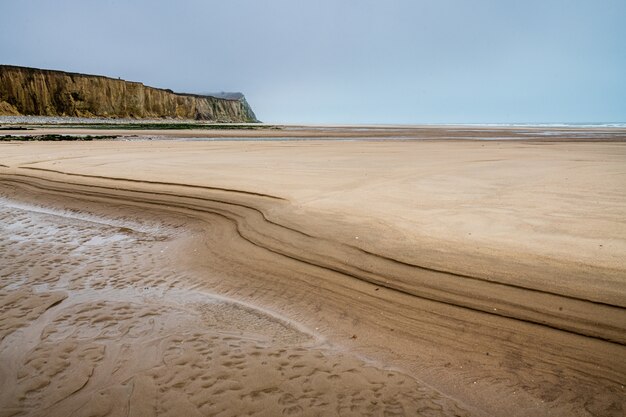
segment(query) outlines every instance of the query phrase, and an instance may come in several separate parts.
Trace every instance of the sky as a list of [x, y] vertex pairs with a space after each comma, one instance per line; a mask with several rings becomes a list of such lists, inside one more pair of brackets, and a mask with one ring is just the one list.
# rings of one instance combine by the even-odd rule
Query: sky
[[261, 121], [273, 123], [549, 123], [626, 122], [626, 0], [269, 0], [19, 0], [0, 0], [0, 63], [112, 76], [180, 92], [242, 91]]

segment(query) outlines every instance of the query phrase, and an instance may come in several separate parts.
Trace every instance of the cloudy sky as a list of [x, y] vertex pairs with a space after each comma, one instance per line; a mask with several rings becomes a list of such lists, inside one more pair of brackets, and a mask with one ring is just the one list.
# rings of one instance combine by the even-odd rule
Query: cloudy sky
[[243, 91], [260, 119], [267, 122], [302, 123], [424, 123], [597, 122], [626, 121], [626, 0], [279, 0], [54, 0], [0, 0], [0, 63], [106, 75], [182, 92]]

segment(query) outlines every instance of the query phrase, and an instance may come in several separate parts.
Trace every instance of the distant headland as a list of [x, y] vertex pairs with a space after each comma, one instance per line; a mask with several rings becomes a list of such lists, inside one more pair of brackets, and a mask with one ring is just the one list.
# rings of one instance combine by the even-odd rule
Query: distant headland
[[202, 120], [220, 122], [258, 122], [254, 113], [242, 93], [221, 93], [213, 95], [205, 95], [176, 93], [171, 90], [150, 87], [140, 83], [102, 76], [6, 65], [0, 65], [0, 115], [70, 116], [77, 117], [132, 118], [169, 118]]

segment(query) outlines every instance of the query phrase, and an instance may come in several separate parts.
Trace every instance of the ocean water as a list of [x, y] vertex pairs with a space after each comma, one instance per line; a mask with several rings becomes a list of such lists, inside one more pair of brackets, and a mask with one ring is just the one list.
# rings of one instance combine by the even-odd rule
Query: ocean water
[[472, 123], [450, 124], [433, 124], [428, 126], [462, 126], [485, 127], [499, 127], [506, 128], [511, 127], [532, 128], [536, 127], [540, 128], [544, 127], [545, 128], [626, 128], [626, 122], [599, 122], [577, 123], [569, 123], [562, 122], [558, 123]]

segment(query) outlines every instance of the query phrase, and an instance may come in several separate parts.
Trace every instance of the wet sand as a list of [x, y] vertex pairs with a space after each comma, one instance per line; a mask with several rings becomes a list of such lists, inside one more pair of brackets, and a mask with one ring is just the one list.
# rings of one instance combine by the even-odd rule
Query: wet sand
[[0, 411], [2, 415], [348, 415], [623, 415], [625, 407], [626, 351], [626, 145], [621, 141], [573, 140], [553, 134], [548, 141], [368, 141], [184, 142], [0, 143], [1, 236]]
[[[176, 123], [171, 123], [169, 127], [160, 129], [160, 123], [154, 123], [147, 129], [142, 123], [130, 124], [134, 127], [128, 130], [116, 125], [117, 121], [104, 122], [96, 118], [90, 123], [78, 123], [71, 125], [42, 124], [33, 122], [5, 123], [2, 130], [6, 135], [50, 135], [57, 134], [80, 135], [117, 135], [121, 138], [129, 140], [173, 139], [192, 140], [219, 140], [223, 139], [236, 140], [308, 139], [327, 140], [386, 140], [390, 139], [405, 140], [504, 140], [588, 142], [593, 141], [626, 141], [626, 127], [581, 127], [496, 126], [487, 128], [472, 125], [442, 126], [419, 125], [341, 126], [258, 125], [252, 124], [246, 125], [248, 129], [220, 129], [218, 125], [187, 124], [187, 128], [176, 128]], [[30, 129], [28, 130], [10, 129], [13, 127]]]

